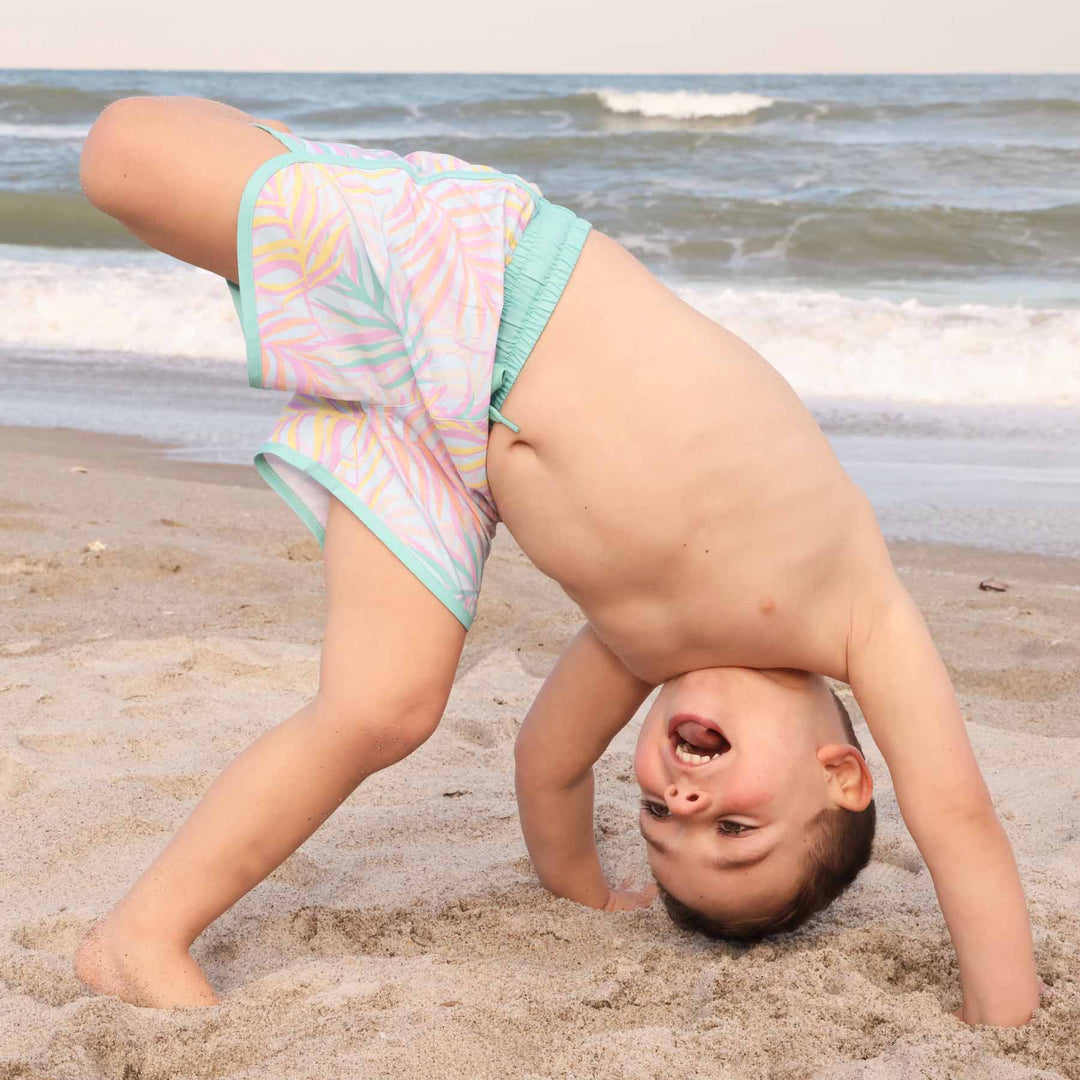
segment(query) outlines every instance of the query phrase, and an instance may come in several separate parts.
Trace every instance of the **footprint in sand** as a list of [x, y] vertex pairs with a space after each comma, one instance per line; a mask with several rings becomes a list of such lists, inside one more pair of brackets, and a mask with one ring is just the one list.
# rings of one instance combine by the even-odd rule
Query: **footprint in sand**
[[68, 662], [104, 677], [107, 692], [123, 700], [155, 698], [187, 691], [196, 683], [235, 687], [238, 680], [247, 679], [265, 689], [294, 689], [307, 683], [317, 687], [319, 656], [319, 646], [300, 643], [216, 637], [194, 639], [182, 636], [144, 640], [121, 640], [79, 646], [69, 652]]
[[267, 880], [299, 888], [310, 888], [325, 878], [327, 870], [302, 850], [297, 850], [288, 859], [270, 874]]
[[68, 649], [65, 658], [71, 667], [79, 667], [102, 678], [106, 692], [123, 700], [152, 696], [179, 689], [184, 678], [194, 665], [194, 652], [191, 641], [185, 636], [138, 641], [123, 640], [88, 643]]
[[40, 771], [24, 763], [9, 751], [0, 749], [0, 802], [17, 798], [36, 787], [39, 781]]
[[[37, 506], [16, 500], [0, 497], [0, 512], [11, 513], [33, 512], [41, 508]], [[57, 507], [48, 506], [43, 508], [50, 511], [56, 512]]]
[[8, 641], [0, 645], [0, 654], [11, 656], [28, 656], [33, 655], [42, 650], [43, 641], [39, 638]]
[[201, 798], [211, 785], [217, 774], [208, 771], [204, 773], [178, 774], [125, 774], [118, 779], [122, 782], [139, 785], [153, 793], [179, 801], [189, 801]]
[[0, 980], [14, 992], [24, 994], [43, 1004], [59, 1007], [86, 995], [90, 992], [75, 976], [70, 965], [77, 943], [95, 919], [70, 913], [64, 913], [15, 928], [11, 936], [12, 948], [0, 949]]
[[414, 956], [442, 944], [442, 938], [448, 938], [453, 914], [444, 917], [398, 909], [381, 909], [373, 906], [342, 908], [312, 904], [280, 915], [232, 920], [229, 926], [208, 931], [200, 960], [205, 960], [208, 966], [243, 967], [259, 979], [297, 961], [298, 957], [385, 957]]
[[104, 734], [97, 733], [62, 731], [40, 731], [36, 732], [22, 732], [16, 735], [17, 744], [24, 749], [44, 754], [61, 754], [104, 744], [107, 740]]
[[194, 672], [216, 685], [231, 686], [239, 679], [249, 679], [266, 689], [295, 689], [309, 683], [313, 691], [317, 687], [320, 650], [319, 645], [284, 641], [236, 638], [210, 637], [195, 642]]
[[45, 523], [28, 518], [24, 518], [9, 516], [0, 516], [0, 531], [31, 532], [40, 532], [45, 531], [46, 527]]
[[78, 942], [94, 920], [72, 912], [64, 912], [57, 915], [25, 924], [12, 932], [11, 938], [14, 943], [25, 949], [44, 952], [61, 958], [70, 957], [73, 953]]
[[455, 683], [442, 724], [462, 739], [486, 749], [512, 743], [533, 699], [543, 681], [525, 672], [516, 649], [496, 648], [489, 653]]
[[322, 550], [315, 538], [308, 538], [288, 545], [283, 556], [290, 561], [307, 562], [314, 562], [322, 560]]
[[1069, 692], [1068, 679], [1054, 678], [1056, 673], [1039, 668], [1015, 666], [1008, 668], [990, 670], [964, 669], [952, 667], [950, 673], [957, 691], [966, 694], [982, 694], [998, 700], [1039, 703], [1056, 701]]
[[947, 940], [934, 924], [916, 925], [910, 922], [847, 929], [844, 952], [856, 964], [861, 975], [880, 989], [890, 993], [907, 993], [925, 990], [939, 990], [955, 981], [955, 966], [953, 950], [944, 945]]
[[17, 555], [12, 558], [0, 562], [0, 576], [8, 576], [46, 573], [47, 571], [59, 568], [60, 564], [57, 559], [36, 559], [23, 555]]
[[266, 1008], [280, 1008], [296, 1002], [320, 1012], [327, 1009], [338, 1011], [377, 1001], [380, 1008], [387, 1008], [394, 992], [393, 983], [358, 970], [355, 958], [347, 957], [336, 960], [328, 959], [293, 961], [245, 985], [245, 997], [250, 1001], [264, 1004]]

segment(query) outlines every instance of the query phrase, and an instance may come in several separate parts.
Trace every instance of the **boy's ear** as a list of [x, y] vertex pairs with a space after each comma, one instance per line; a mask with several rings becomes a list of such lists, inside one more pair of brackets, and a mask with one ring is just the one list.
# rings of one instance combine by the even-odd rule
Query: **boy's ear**
[[836, 806], [857, 812], [866, 809], [873, 797], [873, 781], [865, 760], [856, 747], [847, 743], [835, 743], [819, 747], [816, 757], [825, 769], [830, 798]]

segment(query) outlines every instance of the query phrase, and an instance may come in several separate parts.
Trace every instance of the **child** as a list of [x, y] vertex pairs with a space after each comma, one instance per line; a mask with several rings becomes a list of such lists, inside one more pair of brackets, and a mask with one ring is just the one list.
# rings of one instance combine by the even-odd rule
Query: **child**
[[849, 683], [890, 769], [902, 814], [929, 867], [958, 956], [966, 1022], [1023, 1025], [1039, 1003], [1029, 922], [1013, 855], [977, 768], [949, 680], [922, 619], [894, 572], [873, 512], [790, 387], [752, 348], [678, 299], [625, 250], [519, 177], [438, 153], [397, 154], [305, 139], [214, 101], [172, 97], [121, 99], [103, 112], [82, 150], [81, 179], [86, 196], [150, 245], [225, 277], [245, 333], [250, 383], [295, 392], [255, 463], [324, 545], [327, 615], [318, 693], [308, 705], [264, 735], [227, 768], [159, 858], [78, 947], [75, 970], [91, 987], [144, 1005], [199, 1005], [218, 999], [187, 950], [203, 929], [282, 862], [370, 774], [404, 758], [436, 729], [449, 693], [496, 523], [503, 520], [527, 555], [579, 605], [587, 620], [542, 687], [516, 741], [516, 779], [522, 827], [539, 878], [555, 893], [607, 911], [646, 905], [653, 893], [606, 883], [592, 837], [593, 764], [655, 686], [664, 684], [641, 728], [634, 764], [643, 795], [640, 824], [653, 870], [673, 915], [714, 935], [749, 937], [791, 928], [838, 893], [866, 861], [873, 832], [872, 781], [848, 721], [823, 676]]

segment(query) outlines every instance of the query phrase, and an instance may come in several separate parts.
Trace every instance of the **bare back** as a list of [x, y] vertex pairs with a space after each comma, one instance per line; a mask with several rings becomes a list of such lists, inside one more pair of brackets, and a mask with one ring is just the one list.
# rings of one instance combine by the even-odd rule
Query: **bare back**
[[633, 673], [655, 684], [686, 670], [715, 666], [795, 667], [843, 678], [853, 602], [869, 572], [889, 563], [870, 505], [842, 468], [813, 418], [784, 379], [752, 348], [678, 298], [615, 241], [593, 229], [555, 311], [502, 409], [521, 428], [518, 436], [502, 425], [492, 428], [487, 477], [503, 520], [526, 554], [580, 606], [597, 633]]

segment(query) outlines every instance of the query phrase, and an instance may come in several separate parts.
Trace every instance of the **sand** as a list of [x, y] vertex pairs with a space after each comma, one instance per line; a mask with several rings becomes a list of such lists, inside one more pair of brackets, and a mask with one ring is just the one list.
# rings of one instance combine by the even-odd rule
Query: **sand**
[[[319, 546], [252, 469], [168, 462], [150, 443], [60, 430], [0, 429], [0, 896], [0, 1080], [403, 1077], [962, 1078], [1080, 1077], [1080, 677], [1080, 561], [905, 543], [891, 544], [894, 560], [926, 616], [954, 677], [973, 743], [1018, 858], [1032, 913], [1039, 972], [1050, 987], [1044, 1006], [1024, 1029], [967, 1028], [947, 1014], [960, 1003], [956, 964], [927, 870], [899, 817], [886, 770], [861, 720], [856, 725], [875, 776], [880, 825], [874, 860], [846, 896], [797, 934], [746, 949], [709, 942], [674, 929], [658, 903], [646, 912], [606, 915], [548, 895], [533, 876], [516, 818], [512, 741], [532, 695], [581, 621], [572, 603], [533, 567], [501, 527], [447, 712], [436, 735], [407, 761], [368, 780], [309, 842], [201, 936], [192, 950], [223, 1000], [211, 1010], [153, 1010], [90, 994], [71, 972], [70, 953], [85, 927], [115, 902], [164, 845], [220, 770], [261, 732], [305, 703], [316, 689], [323, 605]], [[597, 840], [607, 874], [647, 880], [630, 759], [642, 711], [597, 765]], [[978, 590], [989, 575], [1010, 584], [1003, 594]]]

